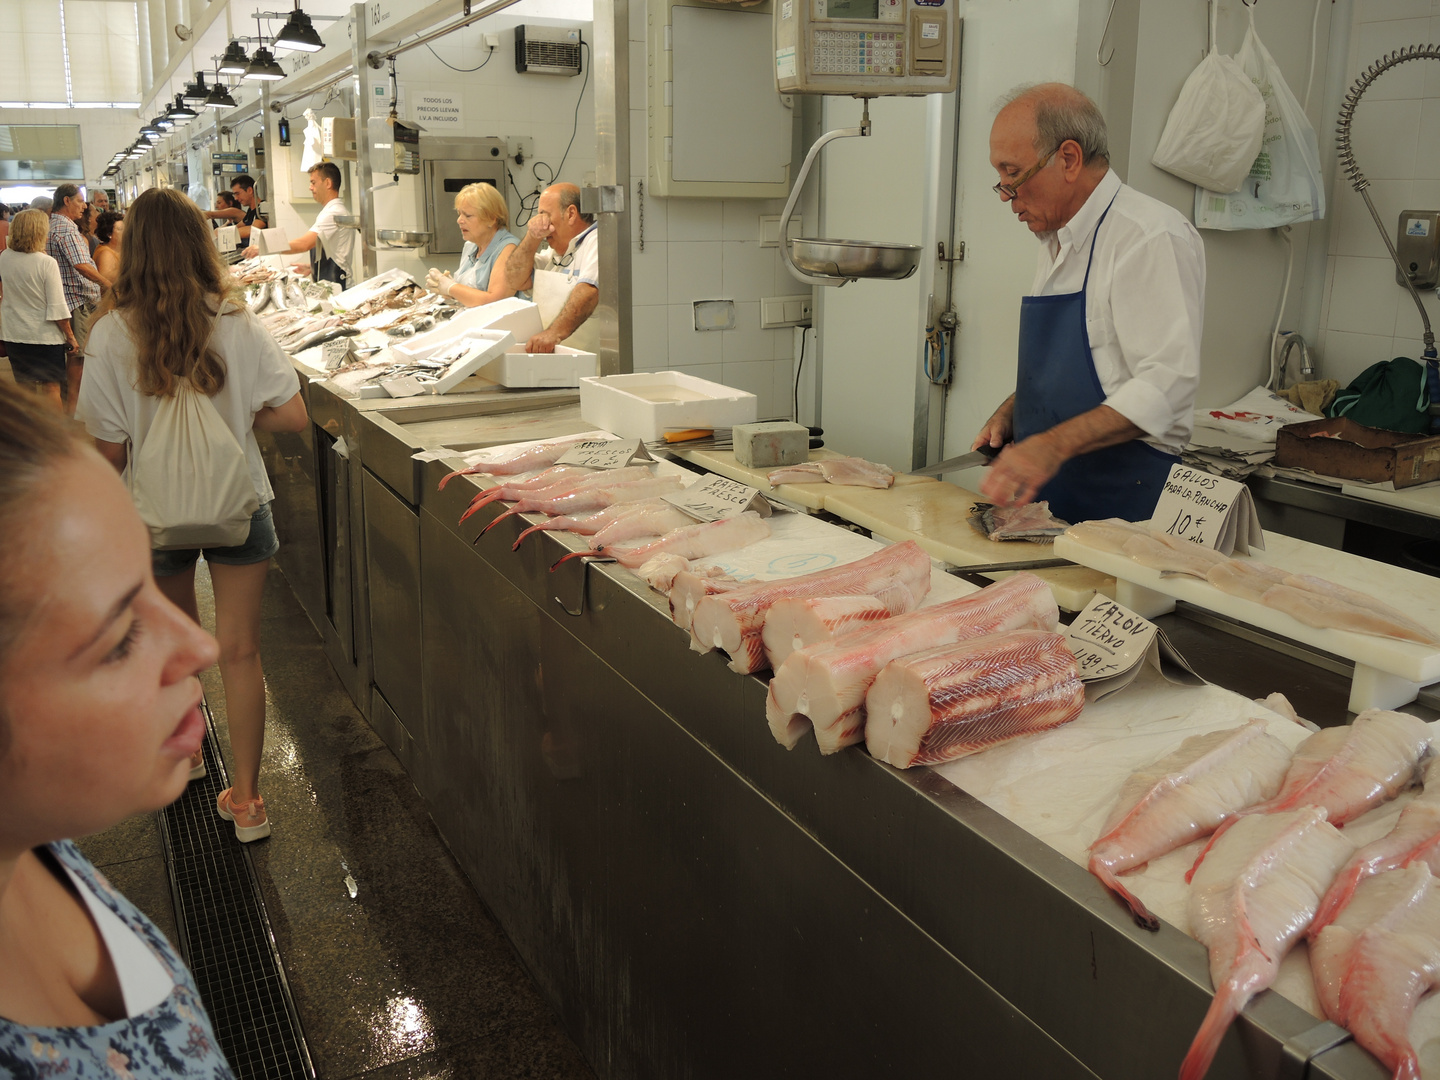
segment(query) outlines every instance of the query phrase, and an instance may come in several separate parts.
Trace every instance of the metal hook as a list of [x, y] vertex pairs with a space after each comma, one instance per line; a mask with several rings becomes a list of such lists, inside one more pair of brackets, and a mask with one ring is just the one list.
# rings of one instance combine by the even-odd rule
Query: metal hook
[[1101, 37], [1097, 48], [1096, 59], [1099, 66], [1105, 67], [1113, 60], [1115, 49], [1112, 45], [1109, 57], [1103, 57], [1104, 46], [1110, 27], [1117, 0], [1111, 0]]
[[560, 605], [567, 615], [578, 618], [584, 614], [585, 606], [588, 569], [592, 562], [614, 562], [613, 557], [604, 557], [592, 558], [588, 556], [581, 558], [580, 586], [577, 607], [572, 611], [558, 595], [551, 598]]

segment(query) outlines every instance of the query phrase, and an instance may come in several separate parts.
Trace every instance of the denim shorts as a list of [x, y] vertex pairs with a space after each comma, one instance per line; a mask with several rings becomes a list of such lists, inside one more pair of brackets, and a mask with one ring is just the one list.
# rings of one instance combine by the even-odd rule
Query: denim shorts
[[[217, 564], [242, 566], [266, 562], [278, 552], [280, 546], [274, 526], [270, 504], [264, 502], [252, 516], [249, 535], [242, 545], [203, 549], [206, 561]], [[172, 576], [193, 567], [202, 549], [152, 550], [153, 573], [157, 578]]]

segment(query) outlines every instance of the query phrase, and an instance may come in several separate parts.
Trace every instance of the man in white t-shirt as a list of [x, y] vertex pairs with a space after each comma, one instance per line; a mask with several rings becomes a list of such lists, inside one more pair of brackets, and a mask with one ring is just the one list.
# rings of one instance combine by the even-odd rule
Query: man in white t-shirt
[[[344, 289], [353, 270], [355, 230], [338, 224], [336, 218], [349, 215], [348, 210], [339, 196], [341, 177], [338, 167], [331, 162], [320, 162], [309, 169], [309, 185], [312, 197], [322, 206], [311, 229], [289, 243], [288, 254], [311, 253], [310, 273], [315, 280], [338, 282]], [[260, 254], [258, 247], [252, 246], [242, 252], [246, 259]]]
[[545, 329], [527, 341], [527, 353], [553, 353], [557, 344], [593, 352], [598, 344], [598, 327], [588, 322], [597, 305], [599, 260], [597, 227], [592, 216], [580, 212], [580, 188], [566, 182], [549, 186], [539, 197], [536, 213], [529, 219], [525, 236], [510, 255], [505, 268], [507, 285], [518, 290], [531, 289]]

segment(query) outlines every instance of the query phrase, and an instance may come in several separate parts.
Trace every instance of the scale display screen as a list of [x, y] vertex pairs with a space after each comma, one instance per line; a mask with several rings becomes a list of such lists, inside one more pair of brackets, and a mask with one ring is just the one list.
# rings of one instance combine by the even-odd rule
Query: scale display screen
[[828, 18], [838, 20], [877, 20], [879, 16], [879, 0], [827, 0], [827, 12]]

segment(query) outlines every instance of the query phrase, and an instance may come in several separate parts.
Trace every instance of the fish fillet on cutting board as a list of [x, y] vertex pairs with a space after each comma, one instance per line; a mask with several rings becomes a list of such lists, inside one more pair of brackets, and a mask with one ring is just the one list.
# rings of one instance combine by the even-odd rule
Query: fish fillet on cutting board
[[891, 661], [927, 649], [986, 634], [1018, 629], [1056, 630], [1059, 615], [1052, 596], [1040, 580], [1023, 573], [962, 598], [893, 617], [870, 629], [794, 652], [772, 677], [766, 703], [766, 718], [773, 736], [788, 749], [795, 746], [808, 728], [813, 726], [821, 753], [832, 753], [865, 738], [865, 696], [877, 674]]
[[1062, 635], [1039, 630], [1017, 630], [980, 637], [898, 658], [884, 667], [866, 693], [865, 741], [871, 756], [898, 768], [949, 761], [1014, 738], [1043, 731], [1073, 720], [1084, 708], [1085, 694], [1074, 656]]
[[1310, 957], [1318, 993], [1327, 1016], [1351, 1031], [1358, 1043], [1376, 1056], [1400, 1080], [1421, 1080], [1420, 1061], [1410, 1038], [1410, 1023], [1419, 1000], [1440, 982], [1440, 887], [1424, 862], [1402, 869], [1390, 870], [1363, 881], [1334, 921], [1311, 942]]
[[1306, 931], [1327, 886], [1355, 848], [1327, 819], [1323, 807], [1306, 806], [1283, 813], [1249, 815], [1235, 820], [1209, 847], [1195, 870], [1188, 910], [1192, 934], [1208, 949], [1215, 997], [1180, 1069], [1180, 1080], [1202, 1080], [1232, 1020], [1256, 994], [1269, 987], [1276, 979], [1283, 958]]
[[[679, 443], [667, 451], [706, 469], [752, 487], [783, 502], [810, 510], [819, 510], [823, 508], [827, 491], [837, 490], [834, 486], [823, 481], [811, 484], [784, 484], [777, 487], [770, 484], [766, 475], [776, 467], [751, 468], [740, 464], [735, 458], [733, 450], [681, 450]], [[934, 478], [896, 474], [895, 487], [939, 484]], [[809, 450], [809, 462], [839, 459], [847, 456], [826, 448]]]
[[1159, 921], [1120, 881], [1118, 876], [1210, 833], [1234, 812], [1273, 797], [1279, 790], [1291, 758], [1291, 749], [1267, 732], [1268, 720], [1252, 719], [1239, 727], [1190, 736], [1175, 752], [1132, 774], [1124, 783], [1113, 810], [1091, 848], [1090, 870], [1125, 902], [1140, 924], [1150, 930], [1158, 929]]

